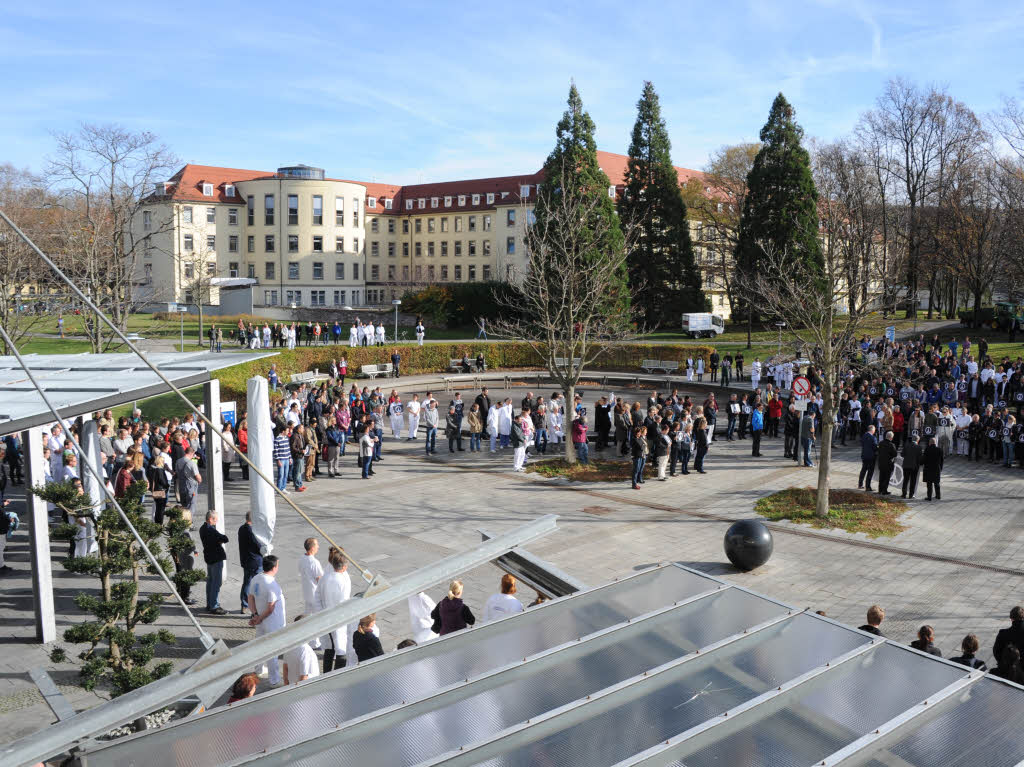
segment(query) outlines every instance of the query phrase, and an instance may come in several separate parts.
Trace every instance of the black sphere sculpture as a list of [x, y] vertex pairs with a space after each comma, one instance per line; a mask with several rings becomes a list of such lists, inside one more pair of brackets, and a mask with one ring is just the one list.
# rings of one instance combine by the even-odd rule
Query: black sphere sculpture
[[741, 520], [731, 525], [725, 535], [724, 542], [725, 553], [731, 562], [740, 570], [749, 571], [761, 566], [769, 560], [773, 552], [773, 537], [767, 527], [758, 520]]

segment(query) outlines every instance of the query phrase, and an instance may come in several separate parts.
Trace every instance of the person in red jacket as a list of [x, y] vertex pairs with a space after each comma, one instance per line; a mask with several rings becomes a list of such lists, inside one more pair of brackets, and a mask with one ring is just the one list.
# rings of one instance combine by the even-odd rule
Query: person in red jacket
[[778, 437], [780, 423], [783, 411], [782, 401], [776, 396], [772, 396], [768, 403], [768, 418], [767, 435], [771, 437]]
[[579, 462], [585, 464], [589, 464], [589, 451], [587, 439], [587, 421], [586, 416], [580, 415], [573, 421], [572, 428], [572, 441], [576, 449]]
[[893, 415], [893, 423], [892, 430], [894, 434], [894, 444], [899, 449], [905, 426], [905, 420], [901, 409], [895, 407]]

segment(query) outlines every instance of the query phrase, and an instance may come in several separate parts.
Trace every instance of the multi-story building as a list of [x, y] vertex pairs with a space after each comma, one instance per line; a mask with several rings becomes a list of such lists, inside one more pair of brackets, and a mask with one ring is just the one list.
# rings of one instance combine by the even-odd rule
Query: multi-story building
[[[327, 178], [321, 169], [301, 165], [281, 167], [274, 173], [188, 164], [156, 188], [139, 224], [151, 240], [139, 269], [138, 288], [151, 303], [172, 302], [219, 304], [222, 287], [251, 289], [254, 307], [326, 306], [335, 307], [387, 304], [411, 287], [432, 284], [516, 279], [526, 264], [522, 238], [543, 178], [540, 171], [525, 175], [400, 186]], [[700, 267], [707, 268], [705, 283], [715, 311], [728, 310], [723, 291], [714, 285], [714, 260], [703, 256], [712, 245], [701, 240], [698, 221], [692, 222]], [[628, 157], [599, 151], [599, 163], [612, 182], [607, 193], [614, 198], [621, 191]], [[703, 177], [699, 171], [678, 168], [680, 184]]]

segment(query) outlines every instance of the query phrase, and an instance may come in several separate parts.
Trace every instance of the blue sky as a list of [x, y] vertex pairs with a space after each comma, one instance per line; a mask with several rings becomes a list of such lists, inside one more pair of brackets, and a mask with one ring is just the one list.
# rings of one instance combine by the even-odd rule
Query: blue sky
[[152, 3], [0, 1], [0, 161], [39, 170], [53, 145], [50, 132], [73, 129], [78, 122], [113, 122], [157, 133], [184, 162], [262, 169], [299, 162], [322, 166], [334, 177], [405, 183], [532, 172], [549, 152], [571, 78], [576, 80], [602, 149], [625, 153], [643, 80], [652, 79], [660, 95], [677, 165], [700, 168], [717, 146], [755, 138], [778, 90], [792, 102], [808, 136], [830, 139], [848, 133], [891, 76], [944, 85], [981, 115], [997, 107], [1003, 94], [1023, 94], [1024, 4], [1017, 2], [921, 2], [852, 0], [715, 2], [524, 2], [502, 4], [395, 2], [388, 4], [247, 2]]

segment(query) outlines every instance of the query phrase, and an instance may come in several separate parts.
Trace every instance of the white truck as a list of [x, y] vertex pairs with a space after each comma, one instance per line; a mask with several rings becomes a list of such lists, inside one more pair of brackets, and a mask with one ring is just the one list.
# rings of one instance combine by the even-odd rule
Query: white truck
[[691, 313], [682, 315], [682, 332], [689, 334], [691, 338], [697, 338], [706, 337], [711, 338], [724, 333], [724, 320], [721, 316], [710, 313]]

